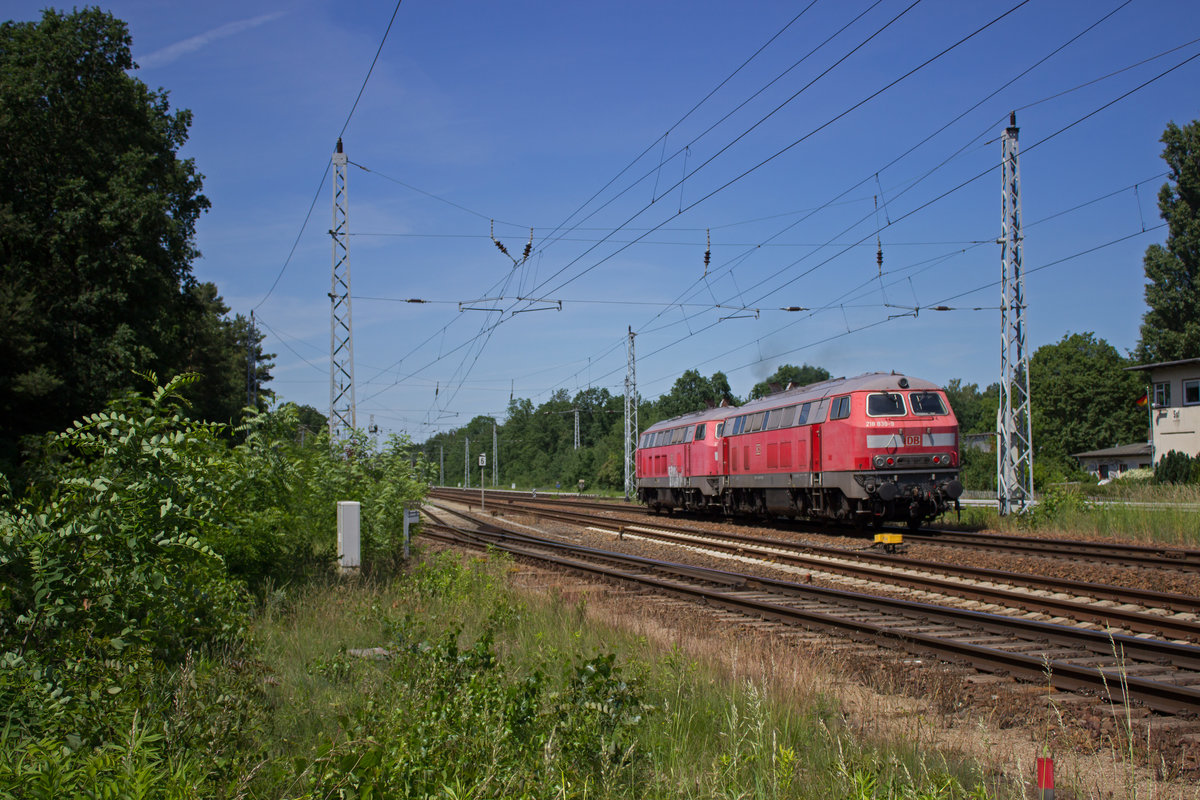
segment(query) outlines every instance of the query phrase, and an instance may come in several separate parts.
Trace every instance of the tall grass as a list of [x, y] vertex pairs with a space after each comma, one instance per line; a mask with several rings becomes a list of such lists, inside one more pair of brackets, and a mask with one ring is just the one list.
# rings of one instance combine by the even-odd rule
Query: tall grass
[[[273, 711], [263, 768], [248, 785], [257, 797], [402, 796], [565, 798], [923, 798], [933, 800], [991, 797], [970, 765], [902, 743], [870, 743], [843, 728], [834, 702], [783, 672], [764, 678], [732, 675], [677, 648], [665, 652], [644, 636], [591, 622], [586, 599], [557, 593], [521, 594], [507, 586], [508, 563], [501, 558], [467, 562], [445, 555], [433, 557], [399, 583], [328, 586], [289, 599], [276, 595], [256, 625], [263, 661], [275, 681], [268, 691]], [[387, 658], [372, 657], [376, 646], [386, 649]]]
[[[1013, 533], [1059, 533], [1082, 538], [1107, 538], [1194, 548], [1200, 546], [1200, 487], [1192, 486], [1138, 484], [1122, 486], [1115, 483], [1102, 487], [1055, 487], [1039, 495], [1037, 503], [1024, 513], [1000, 517], [993, 508], [970, 507], [963, 509], [961, 525]], [[960, 523], [947, 515], [940, 523], [948, 527], [958, 527]]]

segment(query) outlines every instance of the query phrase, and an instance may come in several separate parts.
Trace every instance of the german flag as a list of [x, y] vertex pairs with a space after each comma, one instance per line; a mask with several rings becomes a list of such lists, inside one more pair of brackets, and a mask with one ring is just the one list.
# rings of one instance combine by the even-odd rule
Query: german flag
[[1143, 407], [1147, 405], [1148, 399], [1148, 393], [1144, 393], [1137, 401], [1137, 405]]

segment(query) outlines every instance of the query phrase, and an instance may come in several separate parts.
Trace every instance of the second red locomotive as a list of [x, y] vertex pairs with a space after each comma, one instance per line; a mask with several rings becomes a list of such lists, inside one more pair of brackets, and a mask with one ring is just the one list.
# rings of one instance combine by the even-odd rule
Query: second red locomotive
[[943, 391], [932, 382], [893, 373], [873, 373], [851, 378], [841, 378], [788, 390], [736, 407], [715, 408], [655, 423], [640, 436], [637, 457], [638, 498], [652, 508], [770, 516], [803, 516], [878, 524], [902, 520], [914, 528], [955, 504], [963, 489], [959, 481], [958, 424]]

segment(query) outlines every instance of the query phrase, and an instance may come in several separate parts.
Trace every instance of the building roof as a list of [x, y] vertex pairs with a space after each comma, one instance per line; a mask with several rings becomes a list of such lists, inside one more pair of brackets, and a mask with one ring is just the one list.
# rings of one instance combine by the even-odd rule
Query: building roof
[[1200, 358], [1190, 358], [1179, 360], [1162, 362], [1133, 366], [1125, 368], [1126, 371], [1144, 371], [1159, 368], [1200, 364]]
[[1142, 456], [1151, 457], [1151, 445], [1147, 441], [1080, 453], [1072, 454], [1072, 458], [1096, 458]]

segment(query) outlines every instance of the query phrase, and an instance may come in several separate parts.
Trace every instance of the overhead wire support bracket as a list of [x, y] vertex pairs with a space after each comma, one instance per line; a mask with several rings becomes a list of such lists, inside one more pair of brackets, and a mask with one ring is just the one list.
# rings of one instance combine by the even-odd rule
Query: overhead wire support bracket
[[471, 305], [475, 303], [498, 302], [503, 301], [504, 297], [486, 297], [484, 298], [478, 298], [468, 301], [460, 301], [458, 304], [458, 309], [460, 313], [464, 311], [475, 311], [498, 312], [504, 309], [493, 307], [483, 307]]
[[562, 303], [558, 300], [556, 305], [552, 305], [536, 308], [532, 308], [522, 309], [511, 312], [511, 314], [515, 316], [517, 314], [541, 311], [556, 310], [561, 312], [562, 308]]
[[760, 309], [744, 309], [747, 311], [753, 311], [753, 314], [737, 314], [721, 317], [717, 320], [720, 321], [739, 319], [760, 319]]

